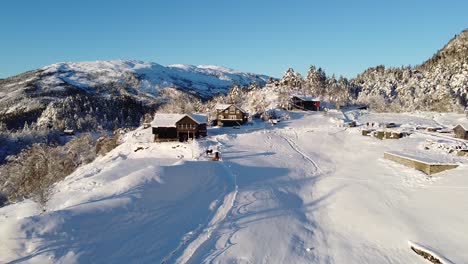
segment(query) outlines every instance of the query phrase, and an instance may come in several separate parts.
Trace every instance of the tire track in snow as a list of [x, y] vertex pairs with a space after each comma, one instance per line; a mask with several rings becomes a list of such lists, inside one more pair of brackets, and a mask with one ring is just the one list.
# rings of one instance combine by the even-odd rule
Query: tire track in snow
[[[214, 201], [220, 200], [224, 198], [224, 202], [218, 205], [216, 211], [208, 216], [205, 223], [199, 224], [197, 228], [191, 231], [184, 235], [180, 242], [178, 246], [166, 256], [162, 260], [160, 263], [163, 264], [169, 263], [182, 250], [182, 256], [175, 262], [180, 263], [179, 259], [182, 258], [191, 245], [201, 238], [205, 238], [208, 232], [206, 241], [211, 236], [211, 232], [217, 227], [214, 226], [220, 223], [226, 216], [233, 206], [235, 200], [237, 195], [238, 190], [237, 185], [236, 176], [231, 173], [223, 163], [221, 163], [226, 170], [226, 171], [230, 172], [230, 176], [234, 176], [235, 187], [234, 192], [224, 193], [217, 199]], [[191, 253], [189, 257], [186, 261], [182, 261], [182, 263], [186, 263], [190, 259]], [[222, 214], [225, 210], [226, 215], [222, 216]], [[196, 251], [198, 247], [193, 250], [192, 254]], [[227, 205], [229, 207], [226, 209], [222, 209]], [[232, 201], [229, 197], [233, 195]], [[199, 245], [203, 244], [203, 240]], [[217, 221], [215, 220], [220, 219]]]
[[[288, 143], [292, 149], [302, 156], [302, 157], [314, 166], [316, 172], [320, 173], [322, 172], [320, 168], [317, 163], [304, 152], [303, 152], [297, 144], [291, 139], [287, 137], [282, 134], [278, 134], [279, 138], [280, 137]], [[297, 138], [297, 133], [296, 136]]]
[[[212, 219], [205, 225], [205, 229], [201, 231], [197, 237], [189, 239], [193, 241], [188, 244], [188, 245], [183, 251], [181, 256], [174, 263], [186, 263], [191, 261], [191, 259], [200, 247], [212, 237], [213, 232], [217, 230], [228, 216], [231, 212], [234, 207], [238, 192], [237, 178], [237, 174], [233, 173], [229, 166], [227, 166], [221, 159], [219, 162], [225, 169], [225, 170], [234, 181], [234, 191], [230, 192], [224, 196], [224, 202], [219, 206], [214, 214]], [[232, 236], [239, 228], [234, 227], [235, 223], [231, 223], [231, 227], [233, 231], [230, 235], [226, 242], [224, 251], [232, 244], [230, 240]], [[217, 137], [215, 138], [218, 143], [218, 151], [222, 146], [222, 144]], [[186, 245], [188, 241], [187, 241], [181, 247]]]

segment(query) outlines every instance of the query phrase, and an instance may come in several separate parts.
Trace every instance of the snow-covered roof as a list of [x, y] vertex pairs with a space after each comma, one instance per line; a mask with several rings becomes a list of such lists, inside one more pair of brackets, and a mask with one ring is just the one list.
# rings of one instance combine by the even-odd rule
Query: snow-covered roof
[[199, 124], [207, 123], [208, 121], [208, 116], [204, 114], [189, 114], [191, 115], [187, 115], [190, 117]]
[[419, 162], [425, 163], [431, 165], [456, 165], [451, 163], [445, 162], [443, 162], [435, 158], [430, 157], [422, 155], [413, 154], [409, 154], [401, 152], [395, 151], [388, 151], [384, 153], [386, 153], [403, 158]]
[[174, 114], [160, 113], [156, 113], [152, 122], [151, 121], [151, 126], [154, 127], [176, 127], [176, 122], [180, 120], [187, 115], [185, 114]]
[[153, 127], [176, 127], [176, 123], [182, 119], [187, 116], [194, 120], [196, 123], [200, 124], [207, 123], [208, 121], [207, 115], [201, 114], [174, 114], [160, 113], [156, 113], [153, 120], [150, 125]]
[[467, 125], [466, 127], [466, 125], [461, 123], [457, 125], [453, 128], [457, 128], [455, 127], [459, 126], [465, 130], [466, 131], [468, 131], [467, 127], [468, 127]]
[[293, 95], [293, 97], [296, 97], [304, 101], [319, 101], [321, 100], [317, 97], [307, 96]]
[[217, 104], [216, 106], [216, 110], [224, 110], [230, 107], [232, 104]]
[[234, 106], [240, 110], [241, 111], [245, 113], [247, 113], [246, 111], [237, 105], [233, 104], [217, 104], [216, 106], [216, 110], [225, 110], [231, 106], [233, 105]]

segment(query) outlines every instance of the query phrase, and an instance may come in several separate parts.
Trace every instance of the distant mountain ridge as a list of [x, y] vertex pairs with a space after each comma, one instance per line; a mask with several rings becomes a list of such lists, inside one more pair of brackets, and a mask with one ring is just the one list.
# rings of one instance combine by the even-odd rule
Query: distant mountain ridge
[[[6, 123], [8, 128], [15, 128], [20, 127], [26, 122], [38, 122], [48, 106], [47, 115], [49, 119], [53, 116], [58, 117], [52, 113], [51, 107], [62, 107], [61, 112], [65, 112], [79, 106], [72, 101], [79, 97], [78, 101], [90, 105], [82, 114], [92, 114], [99, 105], [111, 106], [112, 104], [137, 108], [141, 111], [132, 118], [132, 124], [146, 111], [145, 107], [153, 108], [164, 102], [168, 94], [182, 93], [195, 98], [208, 99], [219, 94], [226, 94], [233, 85], [246, 86], [254, 82], [260, 85], [264, 85], [269, 77], [265, 75], [241, 72], [218, 66], [206, 65], [196, 66], [179, 64], [167, 66], [163, 66], [157, 63], [132, 60], [115, 60], [111, 61], [79, 62], [56, 63], [42, 68], [0, 80], [0, 122]], [[115, 116], [115, 109], [100, 109], [101, 115], [107, 119], [129, 119], [125, 112], [120, 116]], [[169, 88], [172, 92], [167, 92]]]
[[226, 93], [234, 83], [243, 86], [248, 85], [252, 82], [256, 82], [263, 85], [269, 77], [265, 75], [241, 72], [222, 67], [210, 65], [202, 65], [198, 66], [179, 64], [165, 66], [152, 62], [145, 62], [133, 60], [115, 60], [111, 61], [81, 62], [59, 63], [42, 68], [45, 74], [52, 73], [52, 76], [46, 78], [43, 82], [60, 86], [61, 81], [81, 88], [93, 88], [105, 85], [114, 82], [118, 82], [123, 83], [128, 82], [137, 92], [151, 96], [157, 94], [158, 88], [172, 87], [190, 92], [204, 98], [209, 98], [218, 93]]

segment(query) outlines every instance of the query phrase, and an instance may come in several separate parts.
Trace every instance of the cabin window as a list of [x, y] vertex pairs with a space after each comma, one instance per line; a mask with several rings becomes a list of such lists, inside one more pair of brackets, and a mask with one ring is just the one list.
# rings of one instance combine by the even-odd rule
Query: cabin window
[[234, 108], [236, 107], [232, 106], [230, 108], [230, 112], [233, 113], [234, 113], [236, 109]]
[[235, 115], [229, 115], [229, 118], [232, 119], [237, 119], [237, 116]]
[[239, 114], [241, 112], [238, 110], [236, 110], [236, 114]]
[[228, 110], [227, 109], [223, 112], [228, 113]]
[[178, 127], [180, 129], [195, 129], [196, 127], [196, 125], [194, 124], [178, 124], [177, 128]]

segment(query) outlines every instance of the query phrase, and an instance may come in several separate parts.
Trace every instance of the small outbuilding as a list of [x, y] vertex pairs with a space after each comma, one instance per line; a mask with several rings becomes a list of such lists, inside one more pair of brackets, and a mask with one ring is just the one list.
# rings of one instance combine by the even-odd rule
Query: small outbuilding
[[319, 111], [320, 109], [320, 101], [318, 98], [307, 96], [297, 96], [297, 95], [291, 97], [291, 102], [292, 108], [309, 111]]
[[468, 140], [468, 133], [467, 128], [460, 124], [456, 126], [453, 129], [456, 138], [458, 138]]
[[415, 155], [398, 152], [394, 151], [384, 152], [384, 158], [401, 164], [415, 169], [423, 172], [428, 175], [429, 175], [458, 167], [459, 166], [455, 164], [445, 163], [441, 162], [434, 159], [423, 157], [419, 157]]
[[370, 136], [372, 131], [372, 130], [367, 129], [363, 129], [361, 130], [362, 136]]
[[194, 139], [207, 136], [207, 116], [199, 114], [165, 114], [159, 113], [155, 115], [154, 119], [151, 124], [155, 142], [174, 141], [178, 141], [182, 142], [186, 141], [190, 139]]
[[218, 126], [238, 126], [242, 125], [246, 122], [247, 122], [248, 117], [248, 113], [244, 110], [238, 106], [234, 104], [219, 104], [217, 105], [216, 106], [216, 117], [214, 121], [214, 124]]

